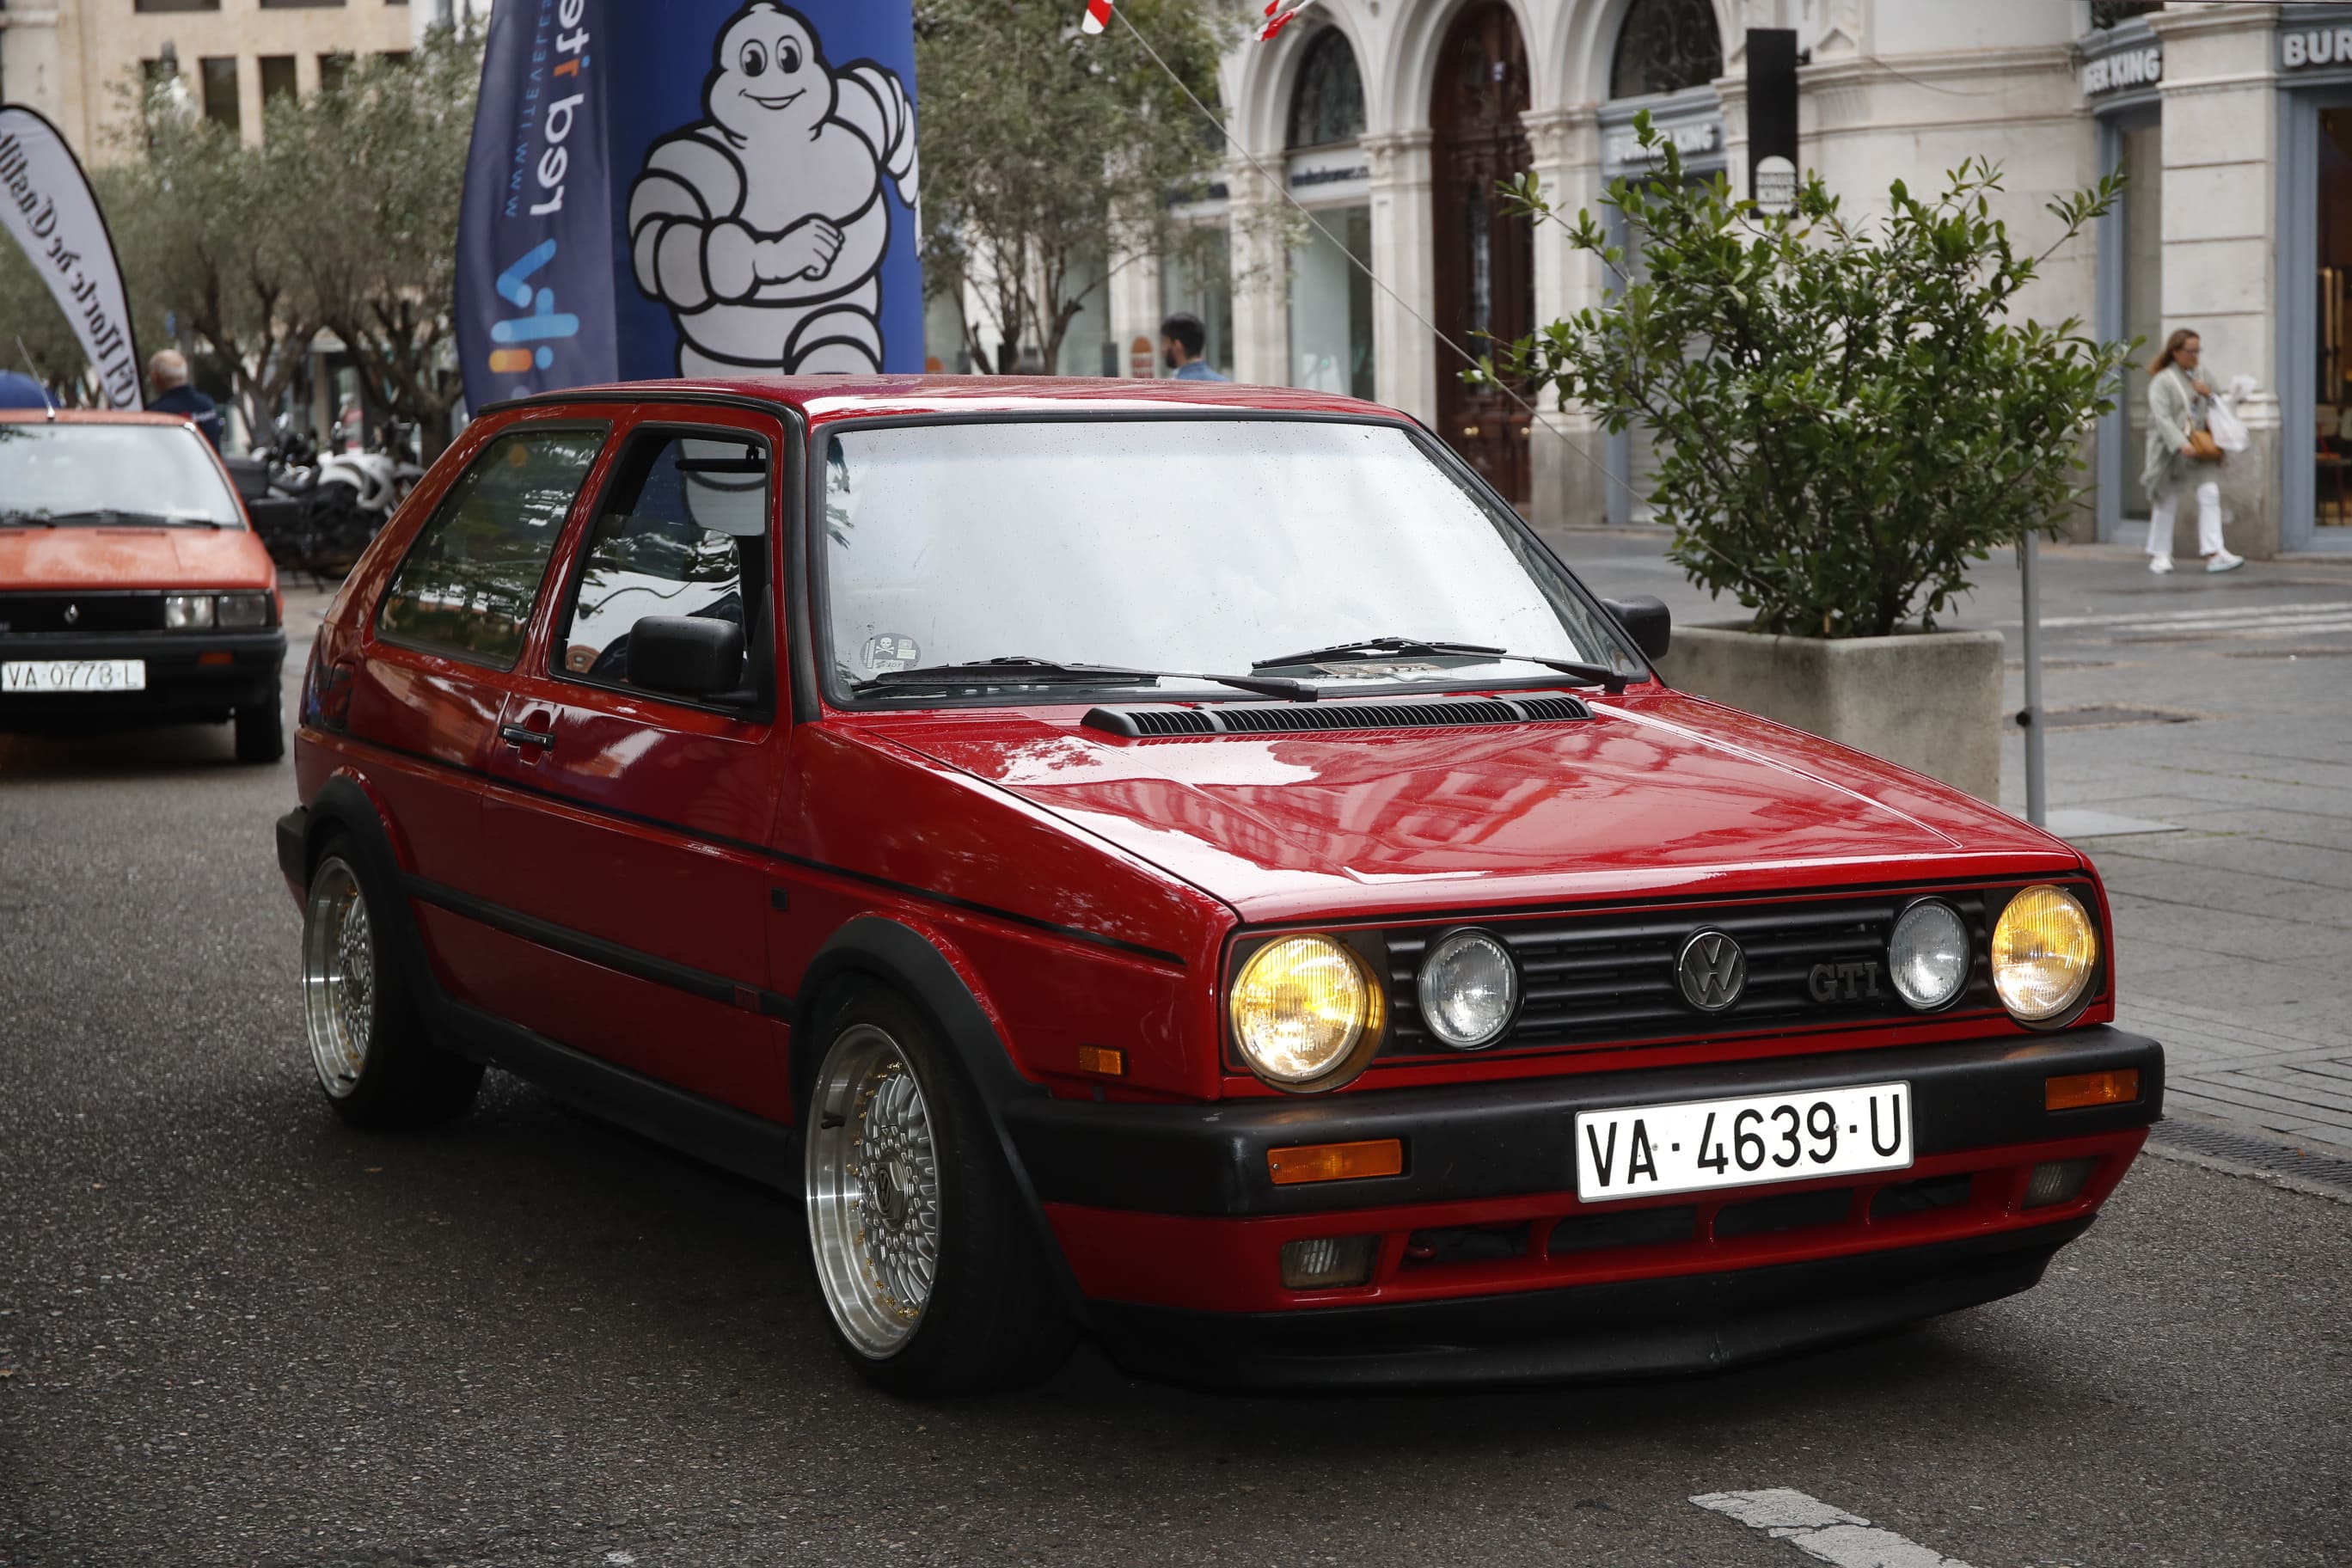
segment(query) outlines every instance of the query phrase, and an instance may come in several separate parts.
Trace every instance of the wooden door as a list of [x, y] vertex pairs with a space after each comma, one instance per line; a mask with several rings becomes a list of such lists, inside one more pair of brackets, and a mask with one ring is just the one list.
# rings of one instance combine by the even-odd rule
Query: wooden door
[[[1528, 220], [1502, 216], [1495, 186], [1530, 169], [1531, 153], [1521, 118], [1529, 104], [1526, 51], [1508, 5], [1491, 0], [1467, 8], [1456, 21], [1441, 53], [1432, 113], [1435, 318], [1441, 331], [1475, 355], [1491, 352], [1488, 336], [1508, 343], [1530, 333], [1534, 323], [1532, 229]], [[1457, 374], [1465, 366], [1459, 354], [1439, 343], [1438, 433], [1507, 498], [1523, 508], [1529, 498], [1529, 416], [1524, 407], [1498, 393], [1465, 386]]]

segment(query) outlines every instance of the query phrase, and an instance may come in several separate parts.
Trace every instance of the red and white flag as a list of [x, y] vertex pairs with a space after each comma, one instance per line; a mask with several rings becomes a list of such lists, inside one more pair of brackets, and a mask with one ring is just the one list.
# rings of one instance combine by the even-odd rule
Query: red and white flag
[[1318, 0], [1268, 0], [1265, 12], [1266, 19], [1256, 37], [1259, 42], [1268, 42], [1276, 38], [1287, 25], [1302, 13], [1316, 4]]
[[1088, 0], [1087, 10], [1082, 26], [1085, 33], [1091, 35], [1099, 34], [1105, 31], [1110, 20], [1114, 0]]

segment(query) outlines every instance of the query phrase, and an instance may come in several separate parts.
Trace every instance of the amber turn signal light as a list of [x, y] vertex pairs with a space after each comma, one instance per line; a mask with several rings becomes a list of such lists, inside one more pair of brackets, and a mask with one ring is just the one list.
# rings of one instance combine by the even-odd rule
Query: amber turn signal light
[[1270, 1178], [1277, 1185], [1397, 1175], [1402, 1173], [1402, 1141], [1389, 1139], [1341, 1143], [1286, 1147], [1269, 1150], [1267, 1155]]
[[1119, 1077], [1125, 1074], [1125, 1057], [1122, 1049], [1091, 1045], [1080, 1045], [1078, 1051], [1078, 1064], [1081, 1070], [1104, 1076]]
[[2045, 1110], [2057, 1110], [2137, 1102], [2140, 1096], [2140, 1076], [2137, 1068], [2126, 1068], [2049, 1078], [2045, 1081]]

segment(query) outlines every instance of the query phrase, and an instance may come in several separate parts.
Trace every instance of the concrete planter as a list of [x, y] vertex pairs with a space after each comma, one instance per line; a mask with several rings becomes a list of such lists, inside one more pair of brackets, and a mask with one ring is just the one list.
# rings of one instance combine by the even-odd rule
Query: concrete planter
[[1734, 624], [1675, 626], [1672, 649], [1657, 667], [1670, 684], [1913, 768], [1994, 804], [1999, 804], [2003, 727], [2004, 642], [1997, 631], [1952, 631], [1835, 640], [1757, 634]]

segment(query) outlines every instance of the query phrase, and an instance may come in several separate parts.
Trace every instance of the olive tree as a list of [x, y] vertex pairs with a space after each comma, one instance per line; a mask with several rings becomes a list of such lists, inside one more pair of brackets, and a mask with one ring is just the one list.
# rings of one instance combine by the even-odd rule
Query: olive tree
[[[1051, 368], [1072, 322], [1106, 284], [1108, 272], [1135, 258], [1183, 247], [1191, 234], [1170, 212], [1173, 196], [1200, 187], [1223, 157], [1223, 143], [1180, 88], [1120, 23], [1100, 37], [1079, 32], [1080, 6], [1065, 0], [917, 0], [915, 10], [926, 289], [935, 294], [975, 288], [991, 320], [966, 323], [974, 363], [1008, 372], [1022, 342], [1035, 342]], [[1122, 0], [1119, 7], [1193, 94], [1213, 105], [1218, 60], [1238, 25], [1234, 8], [1216, 0]]]
[[2084, 433], [2113, 406], [2127, 343], [2097, 341], [2077, 318], [2050, 323], [2017, 314], [2018, 299], [2053, 252], [2074, 239], [2120, 195], [2119, 175], [2048, 204], [2059, 232], [2040, 253], [2021, 252], [1991, 203], [2002, 188], [1997, 166], [1971, 159], [1924, 198], [1895, 181], [1884, 216], [1850, 220], [1816, 177], [1806, 180], [1790, 213], [1771, 216], [1734, 196], [1723, 177], [1686, 183], [1676, 149], [1641, 116], [1636, 132], [1660, 166], [1655, 179], [1612, 182], [1605, 198], [1640, 253], [1642, 278], [1631, 277], [1627, 252], [1589, 210], [1562, 219], [1528, 177], [1505, 188], [1518, 212], [1564, 225], [1575, 249], [1596, 258], [1612, 281], [1607, 299], [1496, 353], [1475, 376], [1517, 382], [1583, 408], [1612, 434], [1641, 424], [1655, 436], [1660, 461], [1650, 500], [1675, 534], [1669, 553], [1696, 583], [1753, 611], [1756, 631], [1828, 637], [1885, 636], [1916, 620], [1929, 627], [1968, 587], [1971, 563], [2057, 525], [2078, 498]]

